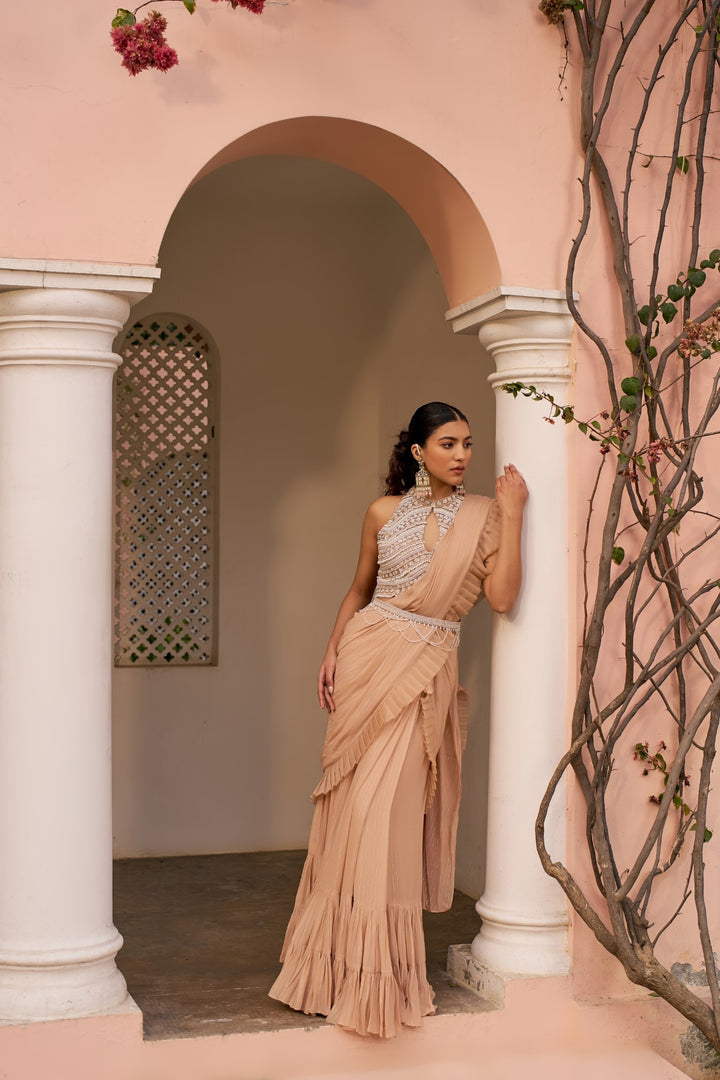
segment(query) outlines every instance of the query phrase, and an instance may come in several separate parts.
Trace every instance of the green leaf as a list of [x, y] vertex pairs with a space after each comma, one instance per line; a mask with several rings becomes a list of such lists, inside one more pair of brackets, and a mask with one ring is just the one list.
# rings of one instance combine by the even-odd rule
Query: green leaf
[[621, 409], [629, 413], [634, 411], [637, 406], [637, 397], [634, 395], [623, 395], [619, 402]]
[[638, 316], [639, 320], [643, 325], [647, 326], [650, 318], [650, 309], [648, 305], [645, 305], [638, 310]]
[[684, 288], [678, 284], [670, 284], [667, 289], [667, 295], [671, 301], [678, 301], [682, 299], [685, 294]]
[[581, 433], [585, 435], [588, 431], [588, 425], [582, 422], [578, 424], [578, 427]]
[[708, 257], [710, 261], [714, 264], [718, 264], [720, 261], [720, 249], [713, 249], [710, 253]]
[[182, 0], [183, 4], [190, 14], [194, 13], [196, 6], [196, 0]]
[[700, 269], [714, 268], [714, 264], [711, 260], [707, 259], [703, 259], [700, 263]]
[[672, 302], [665, 302], [660, 307], [660, 312], [665, 322], [669, 323], [674, 319], [677, 314], [677, 307]]
[[638, 334], [633, 334], [625, 339], [625, 344], [631, 354], [636, 354], [639, 352], [640, 344], [640, 340]]
[[114, 29], [121, 26], [131, 26], [136, 24], [136, 18], [132, 11], [118, 7], [116, 15], [113, 19], [111, 25]]
[[619, 565], [623, 562], [625, 555], [625, 550], [619, 546], [614, 546], [612, 553], [612, 560], [615, 564]]
[[574, 418], [574, 412], [573, 408], [569, 406], [565, 406], [561, 411], [564, 422], [567, 424], [571, 423]]
[[647, 358], [650, 361], [654, 360], [657, 356], [657, 351], [656, 347], [651, 345], [647, 348], [646, 352]]
[[703, 839], [705, 843], [709, 842], [713, 835], [713, 831], [705, 827], [704, 831], [704, 835]]
[[600, 431], [601, 431], [601, 425], [598, 420], [593, 420], [592, 422], [591, 420], [591, 425], [595, 430]]
[[622, 380], [621, 384], [621, 388], [625, 394], [636, 396], [641, 391], [641, 380], [635, 376], [631, 377], [628, 377]]
[[676, 165], [679, 170], [684, 173], [687, 173], [689, 168], [689, 159], [685, 156], [677, 156]]
[[696, 289], [705, 283], [706, 275], [702, 269], [695, 268], [693, 267], [688, 270], [687, 279]]

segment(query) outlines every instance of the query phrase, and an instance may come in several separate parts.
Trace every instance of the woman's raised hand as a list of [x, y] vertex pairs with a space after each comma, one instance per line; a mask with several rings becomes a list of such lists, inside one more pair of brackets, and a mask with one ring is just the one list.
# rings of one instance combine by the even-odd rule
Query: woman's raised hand
[[327, 709], [328, 713], [334, 712], [335, 708], [333, 697], [335, 673], [337, 660], [337, 654], [335, 650], [329, 647], [322, 662], [318, 677], [318, 694], [320, 705], [322, 709]]
[[523, 477], [513, 464], [509, 464], [504, 467], [504, 473], [496, 479], [496, 498], [500, 508], [504, 515], [509, 518], [521, 518], [525, 504], [528, 498], [528, 491]]

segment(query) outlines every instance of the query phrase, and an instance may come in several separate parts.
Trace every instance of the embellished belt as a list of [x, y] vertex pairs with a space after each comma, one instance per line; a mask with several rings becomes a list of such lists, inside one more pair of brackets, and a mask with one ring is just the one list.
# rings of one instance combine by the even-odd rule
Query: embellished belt
[[451, 631], [459, 632], [461, 627], [460, 621], [440, 620], [402, 609], [394, 605], [387, 603], [380, 599], [374, 598], [368, 606], [377, 608], [384, 613], [400, 619], [429, 626]]
[[460, 622], [433, 618], [399, 608], [378, 598], [373, 598], [369, 604], [359, 612], [366, 623], [370, 623], [368, 617], [373, 611], [377, 612], [377, 617], [384, 620], [389, 629], [399, 633], [407, 641], [426, 644], [441, 648], [444, 652], [450, 652], [458, 648], [460, 637]]

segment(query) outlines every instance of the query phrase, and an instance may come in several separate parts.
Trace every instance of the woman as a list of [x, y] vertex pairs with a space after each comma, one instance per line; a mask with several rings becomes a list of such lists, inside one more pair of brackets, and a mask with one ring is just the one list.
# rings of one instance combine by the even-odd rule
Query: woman
[[511, 611], [521, 584], [520, 536], [527, 489], [515, 466], [508, 465], [496, 483], [496, 499], [465, 494], [462, 481], [472, 454], [468, 420], [458, 408], [434, 401], [418, 409], [393, 450], [385, 495], [371, 504], [364, 521], [356, 576], [341, 606], [318, 677], [319, 704], [328, 711], [328, 729], [322, 756], [323, 778], [312, 795], [316, 805], [307, 858], [282, 952], [283, 968], [269, 994], [297, 1010], [325, 1015], [329, 1021], [361, 1034], [395, 1035], [402, 1024], [418, 1026], [422, 1016], [434, 1012], [433, 993], [426, 976], [422, 910], [447, 910], [452, 902], [465, 699], [457, 684], [458, 621], [484, 593], [494, 611]]

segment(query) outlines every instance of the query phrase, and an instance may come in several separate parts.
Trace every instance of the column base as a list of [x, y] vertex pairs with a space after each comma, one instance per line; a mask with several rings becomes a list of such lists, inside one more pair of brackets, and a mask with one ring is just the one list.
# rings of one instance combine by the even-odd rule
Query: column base
[[505, 1003], [505, 980], [500, 974], [482, 964], [474, 958], [469, 944], [449, 945], [446, 968], [447, 972], [453, 981], [470, 990], [496, 1008], [502, 1008]]
[[98, 960], [76, 964], [37, 966], [0, 966], [0, 1022], [23, 1022], [56, 1020], [94, 1015], [115, 1008], [128, 1000], [127, 983], [111, 957]]
[[497, 970], [481, 962], [474, 957], [471, 944], [451, 945], [448, 950], [447, 972], [453, 981], [476, 994], [495, 1009], [503, 1009], [506, 1004], [506, 991], [509, 984], [515, 982], [534, 987], [536, 979], [556, 976], [540, 976]]
[[481, 899], [476, 907], [482, 920], [482, 926], [472, 943], [472, 956], [482, 965], [498, 972], [524, 976], [544, 976], [569, 974], [570, 966], [567, 938], [567, 916], [564, 912], [553, 915], [526, 916], [496, 911], [486, 906]]

